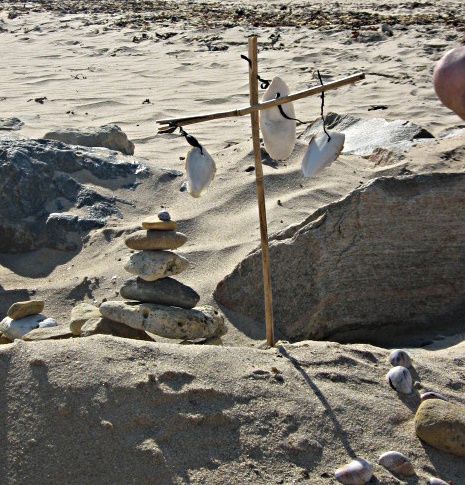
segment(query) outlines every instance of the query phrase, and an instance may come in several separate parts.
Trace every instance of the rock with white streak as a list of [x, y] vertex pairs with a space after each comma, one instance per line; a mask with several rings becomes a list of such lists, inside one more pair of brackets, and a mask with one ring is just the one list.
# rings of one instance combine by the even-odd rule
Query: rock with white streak
[[5, 317], [0, 323], [0, 332], [5, 337], [11, 340], [20, 339], [25, 335], [31, 331], [38, 328], [54, 327], [58, 325], [56, 321], [52, 318], [48, 318], [42, 314], [26, 316], [25, 318], [14, 320], [9, 317]]
[[187, 269], [189, 265], [188, 259], [169, 251], [141, 251], [131, 255], [124, 267], [124, 269], [130, 273], [138, 276], [146, 281], [152, 281], [178, 274]]
[[166, 338], [181, 339], [189, 339], [208, 338], [224, 334], [224, 317], [220, 312], [212, 307], [207, 306], [189, 309], [144, 303], [140, 304], [130, 304], [118, 301], [106, 301], [99, 307], [102, 316], [133, 328], [143, 330]]

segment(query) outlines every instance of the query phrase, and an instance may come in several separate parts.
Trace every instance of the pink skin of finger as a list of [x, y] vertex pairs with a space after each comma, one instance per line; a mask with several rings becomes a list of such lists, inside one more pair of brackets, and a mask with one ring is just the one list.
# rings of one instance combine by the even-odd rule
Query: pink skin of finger
[[465, 46], [461, 46], [453, 49], [447, 52], [436, 64], [433, 76], [433, 81], [435, 90], [438, 97], [444, 105], [456, 113], [460, 117], [465, 120]]

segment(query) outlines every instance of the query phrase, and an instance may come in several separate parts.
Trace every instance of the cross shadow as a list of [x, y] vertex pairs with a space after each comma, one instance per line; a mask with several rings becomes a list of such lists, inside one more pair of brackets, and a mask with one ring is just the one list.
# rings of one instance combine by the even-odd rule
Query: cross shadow
[[324, 395], [300, 364], [298, 360], [291, 356], [283, 346], [279, 346], [278, 351], [283, 357], [287, 358], [296, 370], [300, 373], [304, 380], [324, 407], [327, 415], [332, 422], [337, 436], [339, 437], [344, 448], [351, 459], [358, 458], [352, 447], [347, 437], [347, 434], [342, 427], [330, 404]]

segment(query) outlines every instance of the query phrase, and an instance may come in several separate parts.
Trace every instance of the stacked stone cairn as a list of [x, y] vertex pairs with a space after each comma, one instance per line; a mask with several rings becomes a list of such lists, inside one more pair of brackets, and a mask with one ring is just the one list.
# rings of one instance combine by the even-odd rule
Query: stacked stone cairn
[[194, 290], [171, 277], [185, 271], [189, 265], [188, 260], [172, 251], [186, 244], [187, 238], [183, 233], [177, 231], [177, 223], [172, 220], [168, 212], [164, 211], [158, 214], [158, 220], [152, 219], [141, 222], [143, 230], [135, 231], [124, 240], [129, 249], [135, 250], [123, 268], [135, 276], [125, 282], [120, 290], [120, 295], [128, 301], [106, 301], [99, 307], [100, 315], [109, 320], [120, 323], [139, 331], [144, 331], [165, 338], [193, 341], [217, 337], [223, 334], [225, 329], [223, 315], [211, 306], [196, 307], [200, 297]]

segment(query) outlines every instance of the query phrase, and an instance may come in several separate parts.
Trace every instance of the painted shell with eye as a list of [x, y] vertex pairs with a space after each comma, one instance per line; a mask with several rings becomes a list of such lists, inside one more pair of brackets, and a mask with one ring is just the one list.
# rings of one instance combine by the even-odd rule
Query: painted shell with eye
[[413, 382], [412, 377], [410, 372], [407, 368], [400, 366], [396, 366], [391, 369], [386, 376], [386, 379], [388, 383], [393, 389], [399, 393], [404, 394], [408, 394], [412, 393], [413, 389]]
[[208, 188], [214, 178], [216, 171], [216, 164], [204, 146], [200, 147], [193, 147], [189, 152], [186, 158], [186, 162], [185, 166], [187, 177], [187, 190], [190, 195], [196, 198], [200, 197]]
[[[294, 148], [296, 141], [296, 121], [284, 117], [278, 106], [273, 108], [262, 110], [260, 114], [260, 127], [266, 150], [271, 158], [275, 160], [283, 160], [288, 158], [291, 154]], [[262, 102], [273, 100], [279, 97], [284, 97], [289, 95], [289, 89], [286, 83], [279, 77], [275, 77], [265, 92], [262, 98]], [[287, 103], [280, 106], [284, 113], [290, 118], [295, 118], [295, 113], [293, 103]]]
[[345, 136], [343, 133], [333, 132], [328, 132], [330, 138], [328, 140], [328, 136], [326, 133], [313, 137], [310, 141], [302, 161], [302, 172], [305, 177], [314, 177], [336, 160], [343, 149], [345, 140]]
[[341, 483], [345, 485], [364, 485], [369, 482], [373, 474], [373, 466], [367, 461], [363, 459], [356, 459], [351, 462], [336, 470], [335, 473], [335, 478]]

